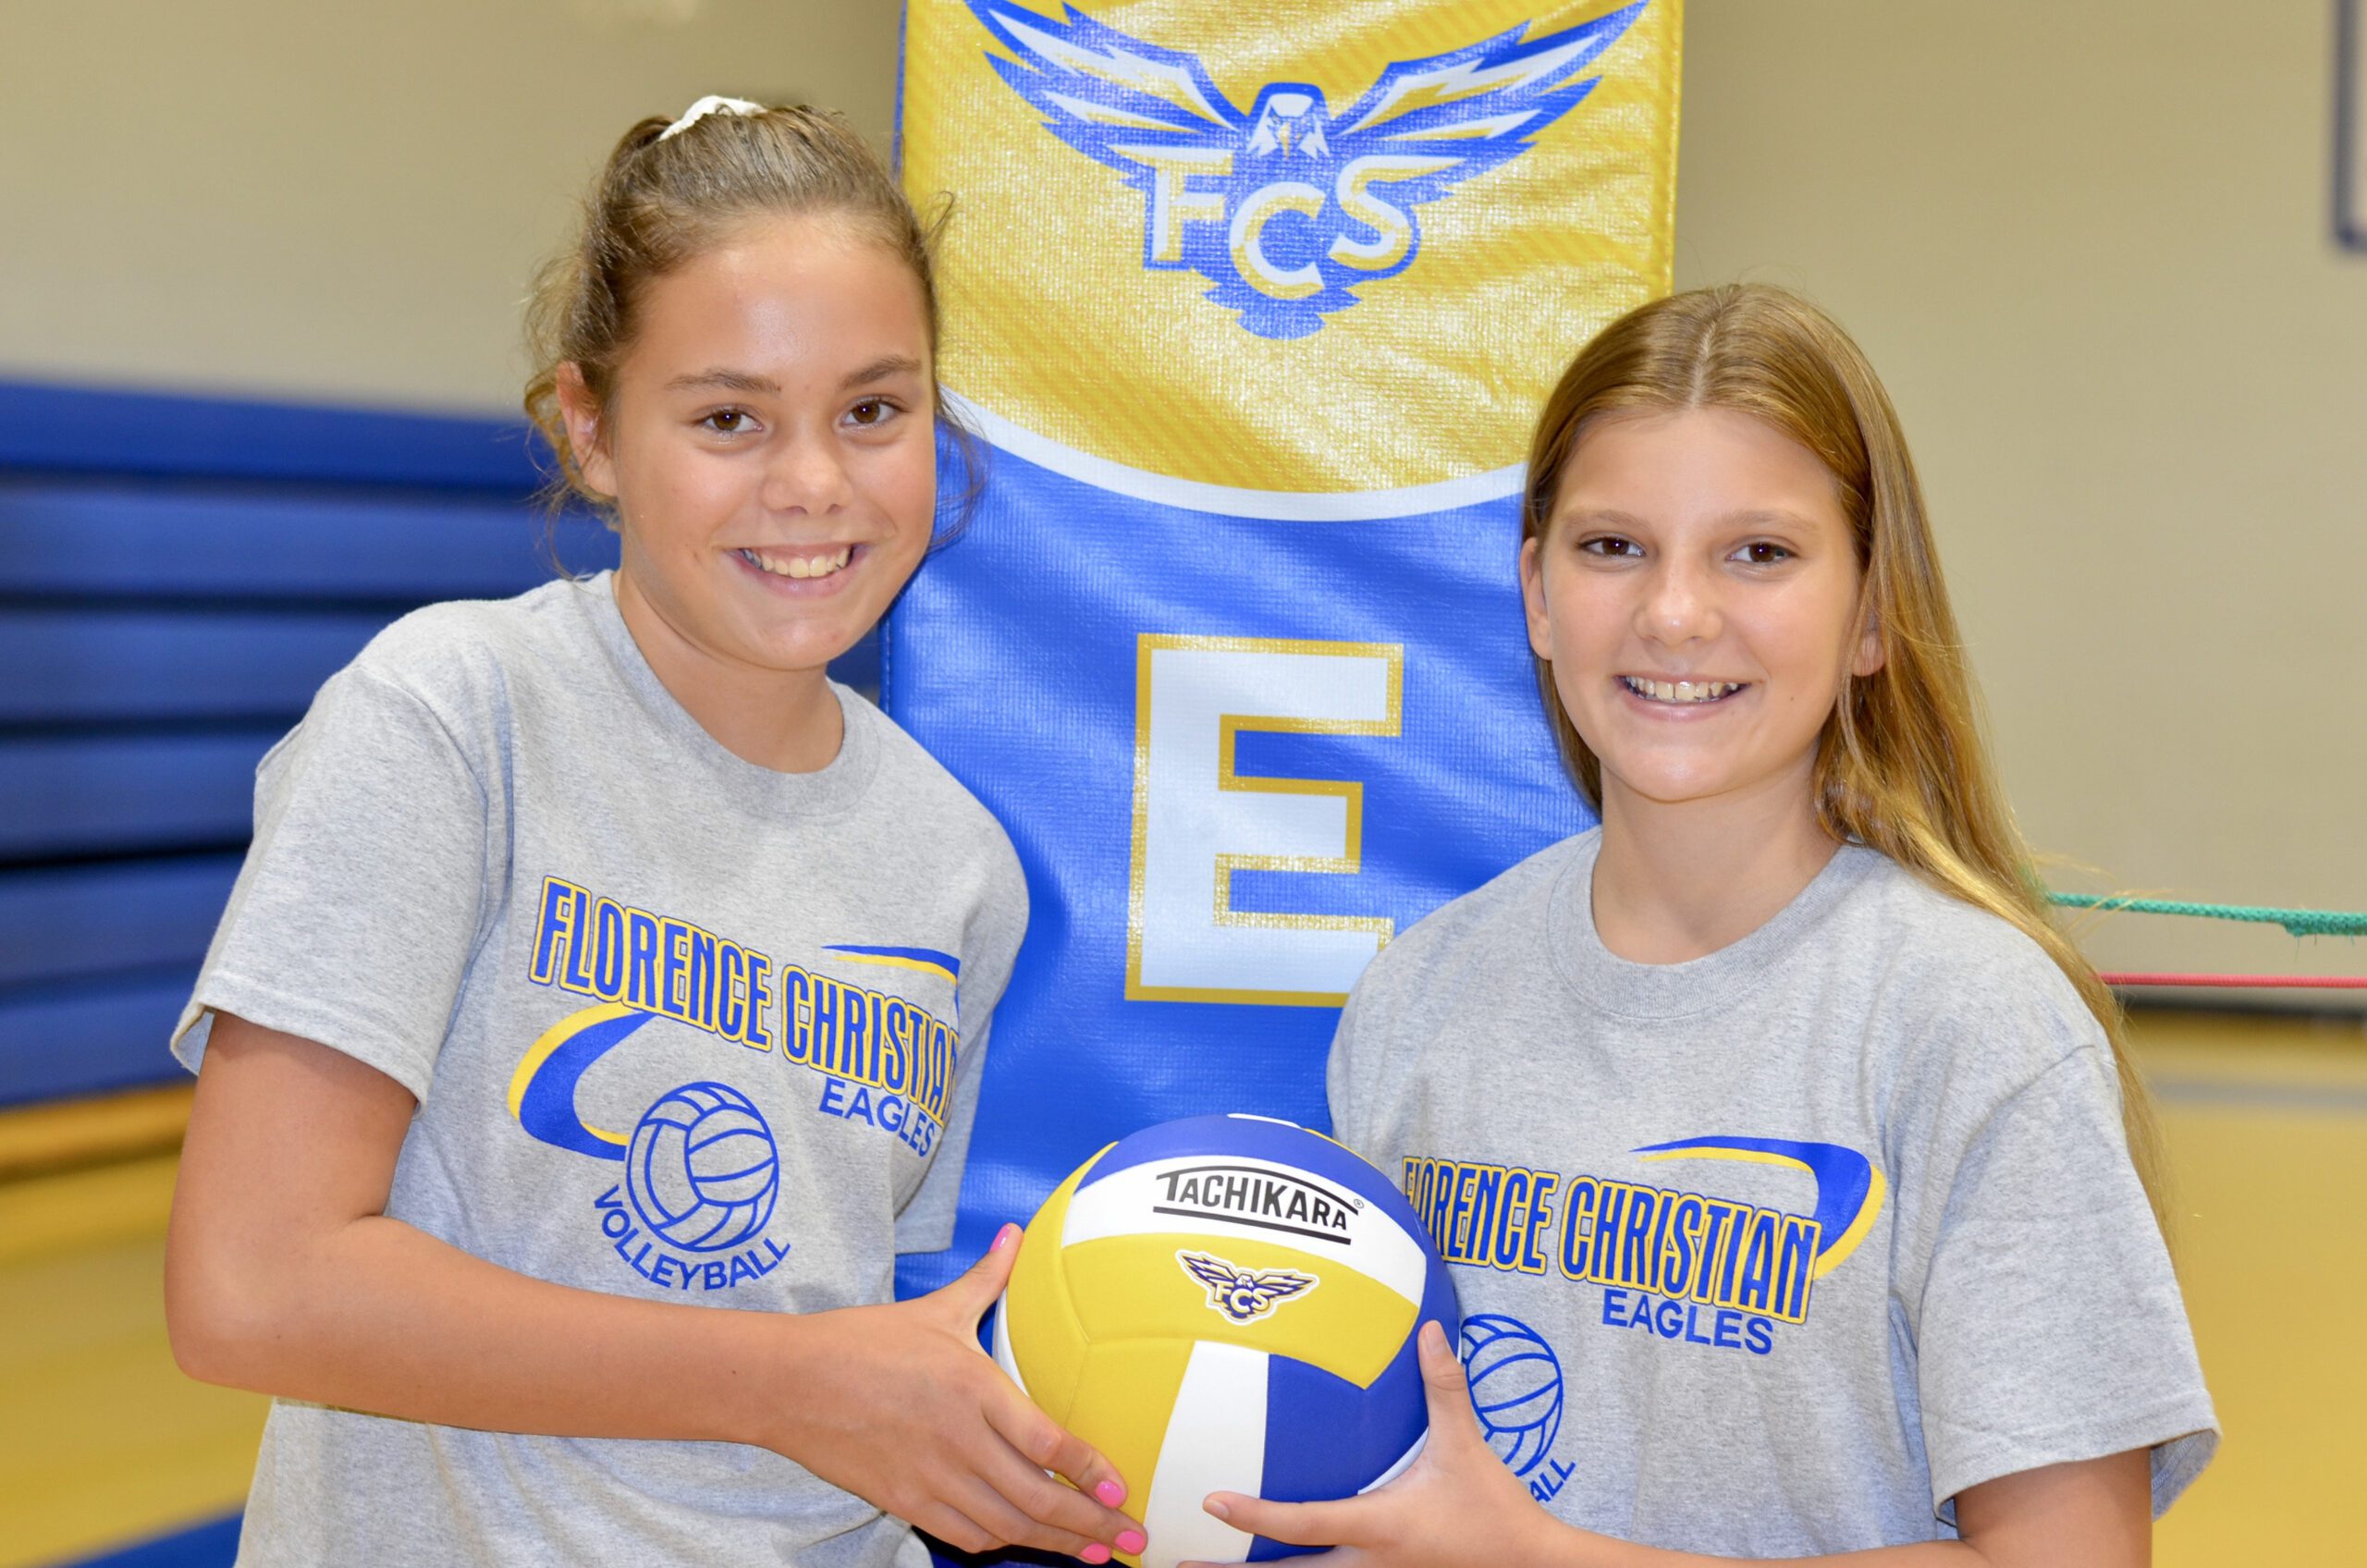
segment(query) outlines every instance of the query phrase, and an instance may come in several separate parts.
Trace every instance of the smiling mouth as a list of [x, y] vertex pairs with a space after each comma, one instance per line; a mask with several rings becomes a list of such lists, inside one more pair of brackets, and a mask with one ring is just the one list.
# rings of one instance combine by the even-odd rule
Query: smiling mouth
[[1645, 701], [1674, 705], [1701, 705], [1723, 701], [1748, 688], [1748, 682], [1659, 681], [1624, 675], [1616, 678], [1630, 693]]
[[783, 550], [763, 551], [753, 548], [741, 548], [735, 552], [747, 564], [768, 574], [802, 580], [826, 578], [833, 575], [847, 567], [855, 546], [845, 545], [818, 553], [798, 554]]

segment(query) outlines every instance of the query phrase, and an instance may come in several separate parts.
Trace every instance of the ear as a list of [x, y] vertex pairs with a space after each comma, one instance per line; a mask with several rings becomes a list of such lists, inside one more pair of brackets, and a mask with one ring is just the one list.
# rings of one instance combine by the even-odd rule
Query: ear
[[565, 361], [556, 371], [556, 389], [574, 463], [585, 484], [602, 495], [613, 497], [616, 493], [613, 460], [606, 446], [601, 405], [589, 387], [577, 362]]
[[1548, 659], [1551, 657], [1551, 627], [1542, 582], [1543, 561], [1543, 541], [1533, 536], [1523, 543], [1518, 568], [1530, 646], [1537, 657]]
[[1863, 628], [1851, 666], [1852, 673], [1858, 678], [1870, 677], [1880, 670], [1886, 661], [1886, 650], [1881, 629], [1870, 603], [1866, 609]]

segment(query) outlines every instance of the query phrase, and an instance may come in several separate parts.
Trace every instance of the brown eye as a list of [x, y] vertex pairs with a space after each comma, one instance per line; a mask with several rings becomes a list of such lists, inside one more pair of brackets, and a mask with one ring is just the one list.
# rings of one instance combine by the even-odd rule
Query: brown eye
[[1766, 541], [1757, 541], [1744, 546], [1737, 554], [1749, 564], [1766, 566], [1778, 564], [1793, 558], [1793, 552], [1780, 545]]
[[861, 427], [874, 427], [886, 422], [891, 412], [883, 399], [873, 398], [861, 401], [851, 409], [848, 416], [852, 423]]
[[1635, 541], [1620, 536], [1598, 536], [1580, 542], [1578, 548], [1588, 553], [1613, 557], [1631, 557], [1642, 555], [1641, 547]]
[[749, 423], [749, 417], [745, 410], [732, 409], [714, 411], [703, 417], [701, 423], [719, 434], [733, 435], [744, 432]]

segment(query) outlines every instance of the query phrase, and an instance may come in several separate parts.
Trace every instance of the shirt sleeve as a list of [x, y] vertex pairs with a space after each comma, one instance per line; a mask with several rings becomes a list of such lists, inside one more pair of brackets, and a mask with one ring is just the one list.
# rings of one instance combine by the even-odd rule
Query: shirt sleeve
[[2074, 1051], [2000, 1104], [1971, 1138], [1955, 1172], [1915, 1313], [1918, 1394], [1936, 1512], [1952, 1521], [1955, 1495], [1981, 1482], [2041, 1466], [2151, 1448], [2152, 1506], [2157, 1516], [2201, 1470], [2217, 1445], [2216, 1423], [2165, 1244], [2127, 1153], [2116, 1081], [2101, 1040]]
[[448, 729], [422, 699], [392, 680], [355, 666], [331, 678], [299, 727], [267, 755], [258, 771], [254, 837], [194, 989], [174, 1032], [174, 1052], [192, 1072], [199, 1068], [216, 1011], [333, 1047], [396, 1079], [417, 1098], [424, 1097], [479, 932], [488, 874], [485, 792]]
[[1332, 1139], [1361, 1155], [1368, 1133], [1359, 1117], [1364, 1101], [1358, 1078], [1361, 1064], [1357, 1050], [1357, 1031], [1359, 1023], [1358, 992], [1353, 990], [1340, 1015], [1327, 1058], [1326, 1089]]

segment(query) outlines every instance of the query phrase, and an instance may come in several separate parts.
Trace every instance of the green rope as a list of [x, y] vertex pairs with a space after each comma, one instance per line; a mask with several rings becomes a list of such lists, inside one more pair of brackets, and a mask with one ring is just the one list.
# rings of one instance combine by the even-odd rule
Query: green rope
[[2052, 892], [2048, 896], [2054, 904], [2073, 908], [2189, 916], [2278, 925], [2295, 937], [2337, 936], [2355, 937], [2367, 936], [2367, 913], [2347, 913], [2154, 900], [2128, 897]]

